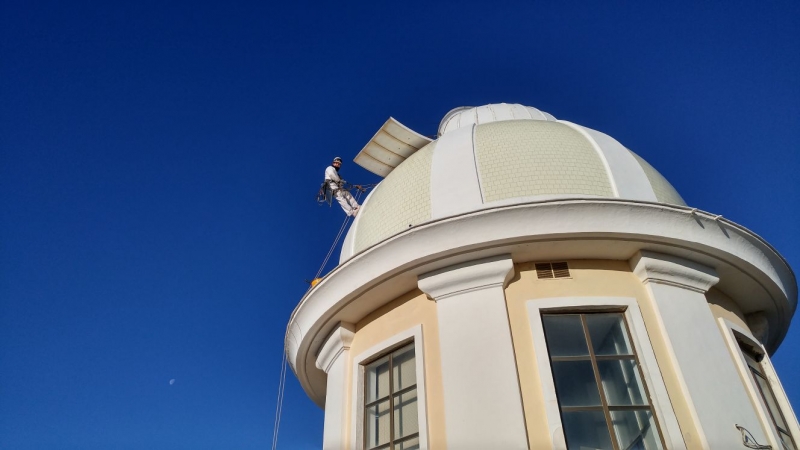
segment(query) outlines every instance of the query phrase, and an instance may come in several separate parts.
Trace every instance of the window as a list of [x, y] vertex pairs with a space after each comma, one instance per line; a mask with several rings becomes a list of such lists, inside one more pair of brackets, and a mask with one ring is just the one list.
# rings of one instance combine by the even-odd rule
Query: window
[[541, 315], [565, 438], [568, 449], [652, 450], [665, 448], [653, 410], [649, 394], [643, 382], [643, 374], [623, 314], [618, 312], [600, 312], [596, 313], [546, 313]]
[[420, 448], [416, 364], [414, 346], [412, 342], [387, 354], [364, 366], [365, 377], [364, 392], [364, 448], [369, 450], [373, 449], [416, 450]]
[[793, 439], [788, 430], [788, 427], [769, 382], [760, 363], [763, 355], [756, 352], [753, 348], [739, 341], [739, 345], [745, 358], [756, 388], [766, 408], [773, 426], [780, 439], [784, 449], [793, 450], [797, 448]]

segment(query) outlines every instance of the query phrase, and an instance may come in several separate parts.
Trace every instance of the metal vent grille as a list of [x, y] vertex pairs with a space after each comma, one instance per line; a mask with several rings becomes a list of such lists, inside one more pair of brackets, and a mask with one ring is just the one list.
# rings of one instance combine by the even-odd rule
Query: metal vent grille
[[555, 262], [551, 263], [555, 278], [569, 278], [570, 276], [569, 268], [567, 262]]
[[535, 267], [538, 279], [547, 279], [570, 278], [569, 268], [567, 262], [549, 262], [545, 263], [535, 263]]
[[552, 268], [550, 263], [536, 263], [535, 267], [538, 279], [554, 278]]

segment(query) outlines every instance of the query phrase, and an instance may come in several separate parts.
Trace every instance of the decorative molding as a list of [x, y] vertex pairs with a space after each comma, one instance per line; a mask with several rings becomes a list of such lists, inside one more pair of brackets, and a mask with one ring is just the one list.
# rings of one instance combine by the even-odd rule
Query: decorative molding
[[344, 351], [349, 349], [354, 337], [354, 325], [341, 322], [331, 334], [321, 349], [317, 356], [316, 367], [324, 372], [328, 373], [330, 369], [337, 359]]
[[494, 287], [504, 288], [513, 276], [514, 270], [511, 255], [506, 254], [487, 258], [465, 262], [423, 274], [418, 277], [418, 287], [431, 298], [437, 302], [446, 298], [463, 293]]
[[335, 268], [305, 295], [291, 315], [285, 341], [287, 357], [304, 390], [314, 402], [321, 406], [325, 398], [325, 374], [315, 367], [315, 360], [331, 331], [339, 321], [354, 322], [395, 298], [418, 287], [418, 275], [463, 262], [496, 255], [513, 254], [516, 262], [533, 261], [552, 258], [629, 260], [640, 249], [674, 254], [715, 268], [721, 280], [715, 287], [726, 293], [747, 293], [748, 310], [763, 310], [769, 321], [769, 335], [763, 342], [769, 352], [774, 352], [784, 338], [797, 303], [797, 281], [786, 261], [764, 240], [745, 228], [726, 219], [714, 220], [714, 215], [687, 207], [621, 199], [564, 198], [544, 200], [519, 201], [515, 204], [485, 205], [481, 210], [441, 219], [435, 219], [404, 231], [360, 252]]
[[631, 268], [636, 276], [645, 284], [652, 282], [680, 287], [702, 293], [706, 292], [720, 281], [715, 269], [678, 257], [644, 250], [637, 253], [630, 261]]

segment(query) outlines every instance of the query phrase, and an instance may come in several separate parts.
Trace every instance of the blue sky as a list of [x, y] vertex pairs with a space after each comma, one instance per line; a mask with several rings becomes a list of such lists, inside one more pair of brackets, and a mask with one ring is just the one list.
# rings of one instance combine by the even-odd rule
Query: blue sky
[[[14, 449], [261, 449], [270, 447], [285, 325], [338, 231], [343, 212], [313, 202], [325, 167], [334, 155], [344, 157], [346, 179], [370, 184], [376, 177], [349, 162], [390, 114], [421, 134], [434, 134], [442, 116], [453, 107], [500, 102], [523, 103], [609, 134], [645, 158], [671, 181], [691, 206], [720, 214], [755, 231], [780, 251], [796, 271], [800, 266], [800, 247], [796, 238], [800, 185], [795, 177], [800, 169], [800, 3], [794, 2], [442, 2], [296, 2], [292, 4], [183, 2], [63, 2], [7, 1], [0, 5], [0, 397], [0, 447]], [[322, 414], [289, 375], [278, 448], [319, 448], [322, 434]], [[796, 323], [773, 359], [792, 403], [800, 405], [799, 359], [800, 334]]]

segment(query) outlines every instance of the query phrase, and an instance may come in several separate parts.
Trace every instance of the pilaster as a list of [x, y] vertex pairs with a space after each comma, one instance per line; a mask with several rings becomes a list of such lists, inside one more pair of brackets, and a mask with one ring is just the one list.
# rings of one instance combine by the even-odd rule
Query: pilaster
[[510, 254], [455, 265], [422, 275], [418, 279], [418, 287], [437, 303], [446, 424], [446, 439], [449, 448], [484, 448], [527, 449], [528, 445], [515, 358], [507, 311], [504, 289], [514, 272]]
[[640, 251], [629, 261], [633, 271], [646, 287], [658, 319], [656, 334], [666, 343], [670, 359], [682, 391], [680, 395], [689, 409], [697, 436], [692, 431], [684, 429], [684, 433], [689, 435], [687, 441], [698, 439], [703, 448], [737, 448], [742, 446], [742, 438], [735, 426], [739, 424], [745, 426], [761, 443], [766, 441], [758, 420], [704, 294], [720, 280], [714, 269], [695, 262], [674, 256], [647, 251]]
[[340, 323], [329, 337], [321, 349], [317, 357], [316, 366], [327, 373], [327, 385], [325, 407], [323, 443], [323, 449], [338, 450], [346, 447], [345, 424], [348, 387], [347, 366], [350, 346], [354, 337], [354, 325], [346, 323]]

